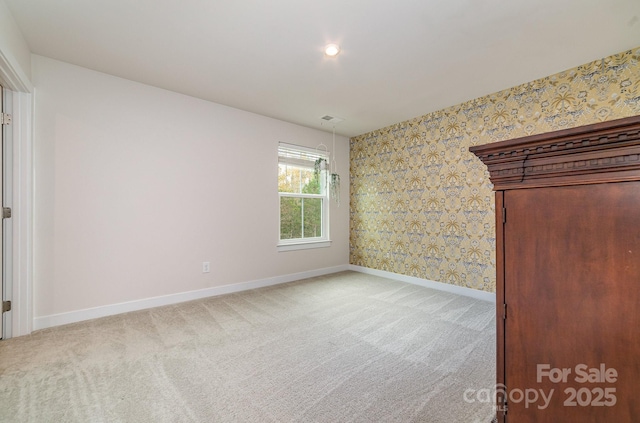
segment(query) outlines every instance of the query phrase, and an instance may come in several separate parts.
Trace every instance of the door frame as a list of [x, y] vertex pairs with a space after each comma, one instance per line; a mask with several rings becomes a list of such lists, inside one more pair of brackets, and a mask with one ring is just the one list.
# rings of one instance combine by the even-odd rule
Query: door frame
[[0, 44], [0, 84], [4, 87], [5, 113], [12, 113], [12, 123], [4, 129], [5, 141], [12, 153], [11, 162], [5, 163], [5, 169], [11, 169], [9, 176], [5, 171], [5, 184], [9, 184], [11, 198], [7, 205], [13, 208], [12, 219], [5, 220], [4, 229], [13, 236], [9, 245], [5, 244], [5, 251], [11, 251], [11, 258], [5, 264], [10, 271], [11, 287], [8, 297], [12, 302], [12, 310], [6, 314], [5, 338], [27, 335], [32, 332], [33, 324], [33, 155], [33, 101], [34, 89], [28, 77], [22, 70], [13, 56], [2, 50]]
[[[10, 257], [11, 250], [7, 248], [7, 244], [11, 245], [11, 240], [7, 238], [7, 231], [5, 227], [10, 227], [10, 225], [6, 225], [4, 219], [2, 219], [2, 229], [0, 232], [0, 238], [2, 242], [0, 249], [1, 256], [0, 261], [2, 271], [0, 285], [1, 290], [0, 295], [0, 300], [4, 306], [4, 300], [9, 299], [12, 288], [12, 281], [10, 275]], [[2, 200], [0, 203], [0, 207], [3, 207], [8, 203], [4, 200], [11, 195], [5, 188], [9, 185], [6, 179], [5, 173], [10, 174], [10, 170], [5, 167], [5, 162], [9, 162], [6, 150], [10, 147], [10, 143], [4, 143], [5, 133], [9, 131], [4, 124], [0, 129], [0, 138], [2, 149], [2, 163], [0, 167], [2, 186]], [[0, 311], [0, 339], [5, 339], [10, 335], [10, 331], [6, 330], [11, 327], [11, 312]], [[0, 82], [0, 114], [4, 117], [5, 110], [4, 103], [7, 102], [4, 89]]]

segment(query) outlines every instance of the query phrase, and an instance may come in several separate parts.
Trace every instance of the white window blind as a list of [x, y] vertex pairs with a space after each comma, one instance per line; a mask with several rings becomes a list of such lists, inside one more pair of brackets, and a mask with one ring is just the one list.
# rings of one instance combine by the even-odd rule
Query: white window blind
[[328, 161], [329, 159], [329, 152], [321, 149], [315, 149], [284, 143], [279, 143], [278, 151], [279, 163], [297, 166], [313, 167], [317, 159], [323, 158]]

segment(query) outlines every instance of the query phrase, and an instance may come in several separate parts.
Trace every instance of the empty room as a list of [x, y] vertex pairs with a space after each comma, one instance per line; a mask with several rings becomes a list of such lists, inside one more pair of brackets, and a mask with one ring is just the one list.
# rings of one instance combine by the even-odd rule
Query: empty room
[[635, 328], [640, 320], [640, 73], [640, 3], [636, 0], [489, 1], [274, 1], [92, 1], [0, 0], [0, 120], [2, 132], [2, 318], [0, 326], [0, 422], [639, 422], [640, 339]]

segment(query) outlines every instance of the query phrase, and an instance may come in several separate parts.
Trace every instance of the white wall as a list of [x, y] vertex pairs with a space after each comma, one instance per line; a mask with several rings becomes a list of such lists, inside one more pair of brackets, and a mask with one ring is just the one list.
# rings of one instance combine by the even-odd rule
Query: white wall
[[[281, 141], [315, 147], [322, 142], [330, 146], [331, 134], [306, 128], [88, 70], [39, 56], [32, 56], [32, 74], [35, 91], [35, 141], [34, 318], [153, 297], [250, 281], [348, 264], [348, 138], [336, 137], [340, 172], [343, 179], [340, 208], [331, 202], [331, 248], [278, 253], [277, 143]], [[201, 273], [202, 261], [211, 261], [212, 273]]]

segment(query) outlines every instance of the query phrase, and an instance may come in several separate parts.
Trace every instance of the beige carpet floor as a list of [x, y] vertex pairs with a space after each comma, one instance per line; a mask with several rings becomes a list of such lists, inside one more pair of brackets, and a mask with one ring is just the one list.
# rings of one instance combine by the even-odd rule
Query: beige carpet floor
[[0, 422], [356, 422], [489, 422], [493, 414], [493, 404], [464, 402], [465, 389], [489, 389], [495, 384], [495, 331], [494, 304], [355, 272], [345, 272], [278, 286], [141, 311], [38, 331], [29, 336], [0, 341]]

